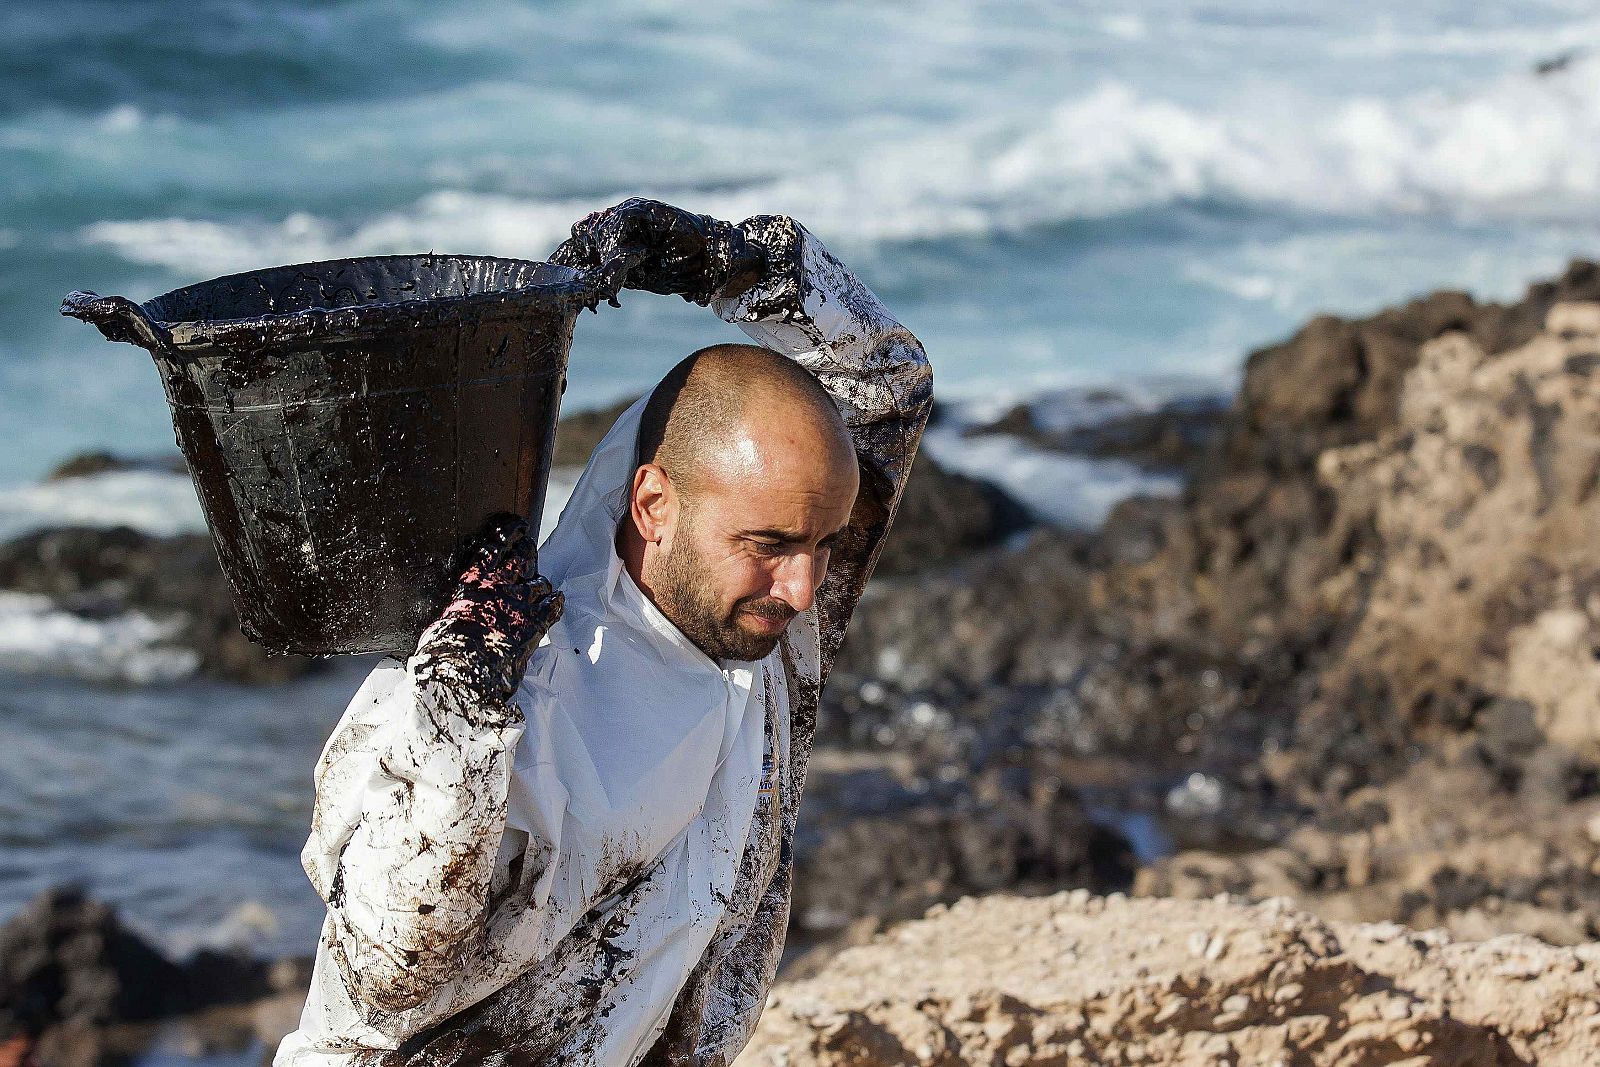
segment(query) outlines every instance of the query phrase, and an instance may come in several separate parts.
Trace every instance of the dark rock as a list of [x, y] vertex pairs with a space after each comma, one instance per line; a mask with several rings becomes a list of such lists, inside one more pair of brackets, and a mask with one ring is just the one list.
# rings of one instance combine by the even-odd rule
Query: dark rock
[[1583, 54], [1581, 50], [1572, 49], [1538, 61], [1533, 68], [1535, 73], [1541, 77], [1556, 74], [1569, 68], [1572, 62]]
[[582, 467], [587, 464], [591, 454], [622, 413], [635, 402], [637, 398], [629, 398], [599, 408], [578, 410], [562, 416], [558, 422], [552, 461], [553, 466]]
[[977, 436], [987, 434], [1009, 434], [1029, 442], [1049, 447], [1053, 440], [1040, 428], [1028, 403], [1016, 404], [992, 422], [968, 428], [963, 436]]
[[44, 478], [45, 482], [65, 480], [112, 471], [143, 470], [187, 474], [189, 469], [179, 454], [145, 457], [127, 457], [104, 451], [91, 451], [74, 456], [58, 464]]
[[1526, 701], [1495, 697], [1478, 715], [1477, 742], [1486, 760], [1493, 766], [1514, 768], [1545, 743], [1545, 738], [1536, 721], [1536, 709]]
[[198, 652], [202, 671], [211, 676], [246, 682], [278, 682], [299, 676], [316, 667], [317, 661], [297, 656], [270, 656], [240, 633], [229, 586], [217, 563], [210, 537], [200, 534], [162, 538], [121, 527], [106, 529], [72, 527], [38, 531], [0, 545], [0, 588], [47, 595], [68, 610], [102, 616], [138, 609], [159, 617], [179, 616], [183, 623], [173, 642]]
[[261, 996], [270, 990], [268, 963], [208, 951], [188, 964], [174, 963], [122, 924], [111, 908], [70, 887], [43, 892], [0, 927], [0, 1042], [18, 1035], [37, 1038], [55, 1029], [94, 1030], [120, 1023], [145, 1021], [217, 1004], [230, 1003]]
[[1218, 397], [1172, 402], [1153, 412], [1128, 415], [1072, 431], [1065, 435], [1060, 447], [1065, 451], [1082, 453], [1097, 458], [1124, 459], [1153, 470], [1189, 470], [1201, 465], [1221, 435], [1229, 405]]
[[984, 548], [996, 545], [1033, 523], [1027, 510], [996, 485], [943, 469], [929, 456], [921, 453], [916, 460], [903, 492], [899, 512], [880, 556], [877, 573], [884, 575], [905, 573], [946, 564]]
[[801, 840], [797, 843], [794, 920], [804, 938], [830, 934], [868, 915], [886, 923], [917, 916], [933, 904], [994, 891], [1043, 892], [1082, 886], [1101, 892], [1128, 887], [1134, 868], [1131, 847], [1114, 832], [1092, 823], [1073, 794], [1056, 780], [1035, 778], [1020, 768], [993, 768], [971, 778], [913, 791], [882, 770], [811, 771]]
[[930, 765], [951, 765], [961, 773], [999, 759], [1017, 759], [1046, 771], [1073, 757], [1127, 757], [1153, 775], [1176, 773], [1197, 759], [1232, 758], [1255, 750], [1264, 732], [1282, 723], [1272, 696], [1296, 677], [1297, 661], [1269, 645], [1248, 656], [1173, 624], [1107, 603], [1104, 575], [1093, 563], [1094, 537], [1041, 530], [1015, 551], [984, 552], [948, 573], [880, 580], [870, 587], [856, 614], [824, 695], [818, 730], [825, 743], [893, 749]]
[[1221, 438], [1230, 407], [1228, 397], [1197, 397], [1169, 401], [1153, 411], [1127, 413], [1058, 432], [1041, 428], [1027, 404], [1016, 405], [997, 420], [966, 430], [967, 435], [1009, 434], [1040, 448], [1102, 459], [1121, 459], [1154, 471], [1193, 471], [1202, 465]]
[[1120, 501], [1111, 511], [1088, 547], [1090, 561], [1098, 568], [1108, 568], [1118, 565], [1139, 565], [1153, 560], [1170, 542], [1175, 529], [1182, 522], [1182, 503], [1174, 498], [1137, 496]]

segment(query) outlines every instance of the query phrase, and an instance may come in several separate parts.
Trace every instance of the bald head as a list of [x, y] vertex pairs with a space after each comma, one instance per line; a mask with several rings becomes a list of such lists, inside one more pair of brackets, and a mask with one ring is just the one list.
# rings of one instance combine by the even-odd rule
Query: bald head
[[835, 546], [845, 537], [859, 485], [859, 469], [852, 440], [832, 399], [805, 369], [775, 352], [751, 345], [720, 345], [694, 352], [666, 376], [647, 402], [641, 420], [638, 454], [626, 515], [618, 529], [618, 552], [628, 573], [663, 614], [700, 649], [715, 659], [756, 660], [770, 654], [790, 621], [813, 604]]
[[794, 361], [771, 350], [748, 344], [723, 344], [700, 349], [684, 359], [667, 374], [652, 393], [641, 416], [636, 466], [654, 462], [666, 472], [680, 492], [691, 494], [707, 481], [747, 465], [752, 446], [790, 454], [765, 458], [792, 463], [855, 467], [854, 447], [841, 415], [816, 378]]

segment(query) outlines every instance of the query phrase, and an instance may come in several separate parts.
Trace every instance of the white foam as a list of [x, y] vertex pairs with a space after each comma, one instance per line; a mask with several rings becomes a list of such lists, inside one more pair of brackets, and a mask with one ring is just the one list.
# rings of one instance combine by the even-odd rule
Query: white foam
[[62, 526], [85, 526], [99, 528], [127, 526], [158, 537], [205, 530], [204, 518], [189, 475], [167, 472], [132, 470], [114, 471], [0, 490], [0, 540], [10, 539], [33, 530]]
[[[206, 531], [207, 527], [190, 477], [183, 474], [149, 471], [113, 471], [0, 490], [0, 542], [35, 530], [65, 526], [86, 526], [96, 528], [127, 526], [156, 537]], [[559, 467], [551, 472], [539, 540], [552, 530], [581, 470]]]
[[48, 596], [0, 590], [0, 670], [12, 673], [73, 677], [95, 681], [145, 685], [178, 681], [191, 676], [199, 668], [199, 655], [192, 650], [162, 645], [177, 634], [182, 620], [159, 620], [136, 610], [101, 619], [83, 617], [57, 608]]
[[113, 107], [100, 116], [97, 125], [102, 132], [112, 135], [119, 135], [134, 132], [145, 124], [146, 116], [142, 110], [136, 106], [124, 103]]
[[[46, 596], [0, 590], [0, 672], [71, 677], [106, 683], [146, 685], [173, 682], [192, 676], [199, 666], [198, 653], [164, 645], [179, 632], [180, 619], [159, 619], [134, 610], [106, 618], [88, 618], [60, 609]], [[0, 541], [37, 528], [66, 525], [129, 526], [160, 537], [206, 529], [188, 476], [150, 472], [110, 472], [0, 492]], [[560, 467], [551, 474], [539, 537], [541, 542], [553, 528], [581, 472]]]
[[349, 224], [301, 212], [276, 221], [226, 222], [181, 217], [99, 221], [78, 231], [83, 242], [111, 248], [131, 262], [165, 266], [190, 276], [241, 270], [269, 263], [428, 249], [525, 256], [543, 256], [565, 237], [574, 220], [627, 194], [653, 195], [724, 218], [787, 211], [840, 245], [1008, 231], [1184, 201], [1214, 199], [1327, 213], [1466, 213], [1524, 218], [1588, 218], [1600, 204], [1600, 57], [1590, 57], [1545, 75], [1515, 73], [1458, 95], [1427, 91], [1393, 99], [1355, 95], [1329, 100], [1287, 86], [1204, 109], [1164, 99], [1113, 80], [1035, 111], [955, 121], [936, 129], [906, 124], [844, 156], [822, 151], [822, 164], [807, 166], [798, 152], [762, 161], [781, 168], [775, 177], [733, 179], [720, 191], [638, 185], [576, 197], [543, 198], [445, 188], [402, 208]]
[[1089, 529], [1099, 526], [1117, 503], [1134, 495], [1174, 495], [1182, 489], [1182, 479], [1178, 475], [1148, 472], [1125, 461], [1096, 459], [1042, 450], [1007, 435], [986, 435], [964, 439], [956, 429], [934, 428], [925, 433], [922, 444], [943, 467], [996, 484], [1046, 522], [1070, 528]]
[[1047, 432], [1060, 433], [1131, 415], [1149, 413], [1172, 401], [1219, 396], [1227, 391], [1226, 384], [1215, 378], [1183, 373], [1153, 373], [1114, 381], [1091, 375], [1073, 375], [1081, 380], [1066, 383], [1036, 384], [1013, 388], [996, 388], [939, 396], [944, 412], [954, 426], [965, 428], [990, 424], [1021, 404], [1026, 406], [1037, 427]]

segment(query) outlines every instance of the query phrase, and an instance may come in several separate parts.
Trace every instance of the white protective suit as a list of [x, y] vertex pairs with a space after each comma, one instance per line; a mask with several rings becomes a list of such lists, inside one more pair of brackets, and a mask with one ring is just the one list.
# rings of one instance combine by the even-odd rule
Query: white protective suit
[[539, 571], [565, 594], [565, 611], [534, 654], [512, 707], [502, 713], [462, 714], [428, 692], [410, 664], [388, 658], [371, 672], [336, 726], [318, 764], [312, 833], [301, 858], [328, 907], [301, 1027], [282, 1041], [274, 1067], [345, 1064], [572, 1064], [727, 1063], [749, 1037], [777, 963], [789, 903], [790, 844], [821, 682], [886, 531], [931, 403], [931, 374], [920, 346], [806, 231], [788, 219], [766, 216], [743, 224], [769, 248], [768, 276], [737, 300], [715, 302], [717, 314], [811, 369], [839, 404], [858, 446], [863, 478], [857, 508], [814, 607], [796, 618], [775, 651], [761, 662], [715, 662], [699, 650], [645, 597], [623, 567], [613, 545], [632, 474], [641, 400], [624, 414], [596, 450], [539, 557]]

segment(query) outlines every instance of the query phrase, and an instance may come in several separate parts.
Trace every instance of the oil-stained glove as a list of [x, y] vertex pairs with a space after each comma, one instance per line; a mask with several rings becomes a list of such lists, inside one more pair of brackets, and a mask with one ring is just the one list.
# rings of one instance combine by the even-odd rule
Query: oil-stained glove
[[702, 306], [718, 297], [737, 297], [761, 279], [766, 260], [766, 250], [730, 223], [685, 211], [656, 200], [633, 198], [586, 217], [572, 227], [572, 236], [551, 255], [552, 262], [591, 271], [601, 279], [601, 297], [617, 305], [617, 292], [623, 287], [663, 294], [675, 294]]
[[416, 681], [447, 694], [458, 709], [469, 714], [473, 708], [492, 715], [511, 701], [532, 654], [548, 629], [560, 618], [565, 599], [537, 571], [536, 547], [525, 520], [505, 514], [493, 517], [470, 551], [470, 561], [447, 608], [423, 633], [413, 660]]

